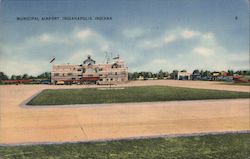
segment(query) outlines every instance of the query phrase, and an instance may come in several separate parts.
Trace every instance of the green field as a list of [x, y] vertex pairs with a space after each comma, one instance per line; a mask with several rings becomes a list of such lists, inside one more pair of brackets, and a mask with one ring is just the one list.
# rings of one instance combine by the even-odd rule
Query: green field
[[179, 87], [159, 86], [145, 86], [141, 87], [127, 87], [123, 89], [108, 89], [102, 90], [94, 88], [82, 89], [71, 89], [49, 90], [44, 90], [38, 95], [30, 101], [29, 100], [28, 105], [54, 105], [77, 104], [90, 104], [113, 103], [118, 103], [141, 102], [168, 101], [185, 100], [190, 100], [213, 99], [219, 99], [242, 98], [250, 98], [249, 93], [245, 92], [233, 92], [229, 91], [209, 90], [203, 89], [183, 88]]
[[248, 159], [250, 156], [250, 133], [246, 134], [233, 134], [215, 135], [211, 135], [196, 137], [161, 138], [151, 139], [126, 140], [120, 141], [101, 142], [93, 143], [74, 143], [45, 145], [17, 146], [0, 146], [0, 158], [5, 159], [54, 159], [62, 158], [69, 159], [79, 158], [88, 159], [123, 159], [127, 158], [134, 159], [184, 159], [209, 159], [213, 158], [220, 159]]

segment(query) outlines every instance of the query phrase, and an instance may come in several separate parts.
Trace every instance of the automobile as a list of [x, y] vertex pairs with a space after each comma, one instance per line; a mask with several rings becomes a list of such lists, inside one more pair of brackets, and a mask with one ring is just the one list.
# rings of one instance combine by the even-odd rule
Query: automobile
[[64, 85], [64, 81], [58, 81], [57, 80], [56, 85]]
[[67, 85], [72, 85], [72, 82], [69, 81], [65, 81], [64, 84]]
[[223, 78], [223, 80], [229, 82], [233, 82], [233, 76], [227, 76]]
[[51, 84], [50, 80], [43, 80], [39, 83], [44, 84]]

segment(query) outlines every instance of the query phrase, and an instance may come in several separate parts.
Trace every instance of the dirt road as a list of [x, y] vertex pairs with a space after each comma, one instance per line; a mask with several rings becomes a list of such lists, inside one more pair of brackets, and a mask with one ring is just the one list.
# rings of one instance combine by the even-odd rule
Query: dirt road
[[[10, 86], [0, 86], [0, 144], [16, 144], [29, 143], [52, 142], [67, 142], [93, 140], [97, 140], [145, 136], [175, 134], [212, 132], [234, 131], [249, 130], [249, 99], [219, 100], [191, 101], [161, 102], [152, 103], [108, 104], [104, 104], [100, 106], [93, 106], [89, 105], [85, 106], [69, 107], [42, 107], [25, 108], [20, 106], [21, 103], [36, 93], [44, 89], [77, 88], [84, 86], [57, 86], [35, 85], [14, 85]], [[248, 91], [250, 87], [244, 86], [239, 86], [223, 85], [211, 82], [211, 83], [195, 81], [155, 81], [151, 82], [133, 82], [121, 86], [148, 85], [156, 85], [160, 84], [165, 85], [201, 88], [220, 89], [239, 91]]]

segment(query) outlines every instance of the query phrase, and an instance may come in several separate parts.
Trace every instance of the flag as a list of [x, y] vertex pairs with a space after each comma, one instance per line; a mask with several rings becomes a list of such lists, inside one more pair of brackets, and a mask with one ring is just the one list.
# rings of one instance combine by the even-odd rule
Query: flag
[[50, 62], [51, 64], [54, 60], [55, 62], [55, 57], [53, 57], [53, 58]]
[[119, 59], [119, 54], [118, 56], [113, 58], [115, 61], [115, 59]]

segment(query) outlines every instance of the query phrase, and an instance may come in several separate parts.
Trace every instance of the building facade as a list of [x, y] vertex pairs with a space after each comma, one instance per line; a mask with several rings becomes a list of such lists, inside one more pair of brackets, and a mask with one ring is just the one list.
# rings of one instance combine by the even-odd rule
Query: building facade
[[177, 75], [177, 79], [180, 80], [190, 80], [191, 79], [191, 75], [193, 74], [186, 72], [178, 72]]
[[125, 64], [125, 63], [119, 56], [115, 58], [113, 62], [112, 63], [100, 64], [96, 64], [96, 61], [91, 58], [91, 56], [88, 56], [86, 60], [84, 60], [82, 64], [78, 65], [71, 65], [67, 64], [57, 65], [53, 65], [52, 69], [51, 78], [51, 82], [54, 84], [61, 83], [70, 84], [74, 83], [83, 84], [112, 84], [123, 83], [127, 81], [128, 81], [128, 69]]

